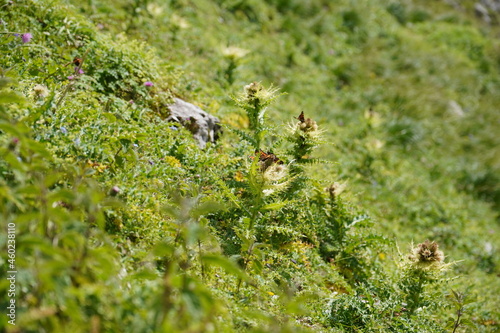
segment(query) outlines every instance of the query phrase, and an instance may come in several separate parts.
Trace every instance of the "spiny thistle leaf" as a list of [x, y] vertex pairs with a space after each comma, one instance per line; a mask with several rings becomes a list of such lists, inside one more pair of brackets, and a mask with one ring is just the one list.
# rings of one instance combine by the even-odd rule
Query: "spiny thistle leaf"
[[234, 133], [240, 137], [242, 139], [248, 142], [254, 147], [258, 146], [257, 145], [257, 143], [250, 135], [243, 131], [239, 129], [230, 127], [226, 125], [223, 125], [223, 127], [229, 131]]
[[292, 202], [292, 201], [281, 201], [276, 202], [264, 205], [261, 209], [264, 210], [272, 211], [273, 210], [279, 210]]

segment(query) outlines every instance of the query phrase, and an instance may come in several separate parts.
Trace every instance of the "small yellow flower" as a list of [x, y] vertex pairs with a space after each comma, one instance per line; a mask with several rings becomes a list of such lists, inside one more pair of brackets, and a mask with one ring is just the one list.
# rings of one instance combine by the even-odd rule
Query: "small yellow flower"
[[97, 162], [93, 162], [90, 160], [87, 161], [87, 166], [92, 168], [96, 170], [100, 173], [104, 172], [108, 167], [108, 166]]
[[235, 180], [239, 182], [245, 181], [244, 180], [244, 176], [242, 172], [241, 171], [237, 171], [234, 177]]
[[181, 167], [182, 165], [180, 161], [176, 158], [173, 156], [166, 156], [164, 159], [166, 163], [173, 167]]

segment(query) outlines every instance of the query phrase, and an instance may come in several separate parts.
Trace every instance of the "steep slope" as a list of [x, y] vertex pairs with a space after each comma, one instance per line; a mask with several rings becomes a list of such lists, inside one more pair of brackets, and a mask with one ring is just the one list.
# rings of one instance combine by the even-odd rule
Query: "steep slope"
[[[365, 1], [179, 1], [132, 1], [50, 2], [24, 1], [3, 5], [0, 66], [4, 79], [2, 119], [1, 206], [6, 228], [16, 225], [17, 321], [24, 331], [120, 331], [125, 326], [136, 332], [189, 331], [430, 331], [441, 332], [456, 322], [454, 306], [463, 306], [458, 295], [455, 303], [445, 300], [452, 290], [469, 293], [462, 325], [470, 324], [473, 331], [486, 332], [498, 330], [498, 247], [499, 169], [498, 138], [500, 89], [498, 30], [471, 19], [465, 5], [461, 11], [445, 3]], [[223, 119], [226, 133], [219, 143], [200, 151], [186, 129], [164, 120], [173, 95], [182, 96]], [[2, 261], [8, 263], [6, 236], [2, 240]], [[449, 265], [427, 239], [438, 242]], [[411, 242], [421, 243], [407, 259]], [[4, 316], [1, 324], [15, 331]], [[271, 83], [287, 94], [280, 97]]]

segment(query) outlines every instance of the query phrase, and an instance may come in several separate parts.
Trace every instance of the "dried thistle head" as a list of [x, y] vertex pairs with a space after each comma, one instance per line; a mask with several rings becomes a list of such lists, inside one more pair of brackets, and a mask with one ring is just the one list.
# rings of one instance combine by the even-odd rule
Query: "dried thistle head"
[[436, 263], [442, 263], [444, 259], [444, 255], [442, 251], [440, 251], [437, 243], [427, 240], [423, 243], [420, 243], [413, 249], [411, 254], [409, 255], [409, 259], [413, 262], [417, 264], [429, 265]]
[[318, 126], [316, 122], [310, 118], [308, 118], [303, 121], [299, 122], [297, 125], [300, 130], [304, 132], [311, 132], [316, 131], [318, 130]]
[[304, 113], [302, 111], [298, 118], [299, 122], [292, 122], [289, 126], [289, 130], [292, 136], [301, 143], [303, 143], [303, 140], [309, 140], [316, 141], [320, 139], [322, 132], [323, 131], [319, 130], [316, 121], [310, 118], [305, 118]]

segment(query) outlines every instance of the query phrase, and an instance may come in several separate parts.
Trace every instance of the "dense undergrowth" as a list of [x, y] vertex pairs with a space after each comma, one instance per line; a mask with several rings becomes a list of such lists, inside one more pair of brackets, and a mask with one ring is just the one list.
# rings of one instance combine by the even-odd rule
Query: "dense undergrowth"
[[[463, 13], [443, 2], [407, 1], [261, 1], [54, 1], [10, 1], [0, 5], [0, 192], [2, 267], [0, 287], [2, 295], [8, 295], [7, 265], [16, 267], [16, 326], [7, 323], [11, 318], [2, 314], [0, 324], [9, 332], [230, 332], [235, 331], [276, 332], [313, 331], [358, 332], [493, 332], [499, 329], [499, 213], [500, 205], [498, 137], [500, 94], [500, 44], [494, 38], [499, 29], [474, 20], [464, 2]], [[182, 96], [223, 119], [225, 133], [221, 140], [201, 151], [183, 126], [165, 121], [173, 96]], [[9, 233], [15, 228], [16, 260], [8, 256]], [[0, 303], [4, 314], [11, 299], [2, 296]]]

